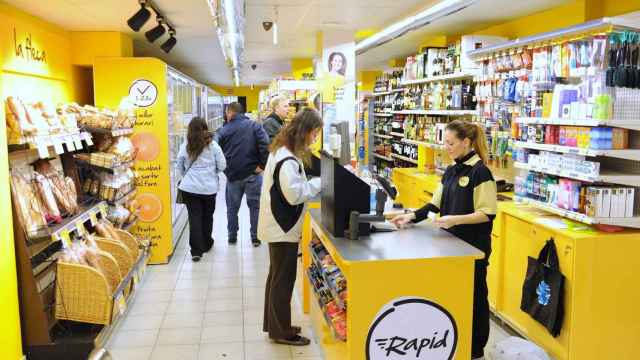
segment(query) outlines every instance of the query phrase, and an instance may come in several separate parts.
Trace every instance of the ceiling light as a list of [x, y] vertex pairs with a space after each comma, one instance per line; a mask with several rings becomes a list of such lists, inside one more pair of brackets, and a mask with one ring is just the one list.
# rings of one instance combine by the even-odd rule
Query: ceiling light
[[146, 1], [142, 0], [140, 2], [141, 7], [127, 22], [130, 28], [135, 31], [138, 32], [151, 16], [151, 12], [146, 8]]
[[462, 10], [476, 2], [478, 0], [444, 0], [413, 16], [406, 18], [387, 27], [381, 31], [361, 41], [356, 44], [356, 54], [359, 55], [373, 48], [380, 46], [409, 32], [427, 25], [432, 22], [448, 16]]
[[163, 35], [166, 31], [166, 30], [163, 24], [164, 20], [163, 17], [159, 16], [157, 17], [158, 25], [145, 33], [145, 37], [146, 37], [148, 41], [152, 43]]
[[273, 44], [276, 45], [278, 44], [278, 27], [277, 23], [274, 22], [273, 27]]
[[175, 37], [175, 30], [173, 29], [169, 29], [170, 38], [164, 42], [161, 46], [161, 48], [165, 53], [169, 53], [175, 45], [176, 45], [177, 41]]

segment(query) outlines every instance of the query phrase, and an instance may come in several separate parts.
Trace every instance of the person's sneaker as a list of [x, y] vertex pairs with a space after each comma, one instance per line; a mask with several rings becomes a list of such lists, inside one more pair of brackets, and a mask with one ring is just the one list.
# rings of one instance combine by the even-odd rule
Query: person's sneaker
[[307, 338], [303, 336], [297, 335], [294, 336], [289, 338], [283, 339], [274, 339], [274, 342], [278, 344], [288, 345], [293, 346], [305, 346], [310, 344], [310, 340]]
[[197, 256], [192, 256], [192, 261], [195, 262], [199, 262], [201, 260], [201, 256], [199, 256], [195, 255]]
[[259, 240], [252, 240], [252, 243], [253, 247], [259, 247], [261, 245], [261, 241]]

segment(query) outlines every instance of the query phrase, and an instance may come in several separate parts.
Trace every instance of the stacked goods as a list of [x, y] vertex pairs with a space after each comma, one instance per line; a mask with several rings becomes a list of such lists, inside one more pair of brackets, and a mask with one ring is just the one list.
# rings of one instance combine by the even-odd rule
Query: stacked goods
[[82, 160], [93, 165], [108, 168], [112, 168], [132, 162], [136, 155], [136, 150], [133, 144], [129, 138], [122, 136], [118, 137], [104, 136], [97, 135], [95, 139], [96, 147], [97, 151], [86, 154], [80, 154], [76, 155], [77, 159]]
[[135, 189], [135, 177], [133, 171], [128, 168], [121, 171], [117, 171], [112, 174], [107, 172], [99, 173], [95, 173], [85, 178], [82, 187], [83, 193], [87, 194], [94, 198], [110, 202], [114, 202], [119, 200], [130, 193]]
[[123, 109], [116, 111], [105, 109], [101, 109], [88, 105], [83, 106], [73, 103], [62, 107], [62, 112], [76, 115], [79, 124], [87, 128], [102, 129], [107, 129], [111, 130], [116, 129], [128, 129], [133, 127], [135, 123], [135, 116], [132, 110], [127, 110]]
[[26, 142], [25, 138], [36, 136], [54, 135], [61, 134], [73, 134], [79, 132], [76, 117], [64, 112], [60, 106], [55, 112], [48, 106], [42, 102], [27, 103], [18, 98], [9, 96], [5, 100], [5, 115], [7, 127], [9, 143], [13, 144]]

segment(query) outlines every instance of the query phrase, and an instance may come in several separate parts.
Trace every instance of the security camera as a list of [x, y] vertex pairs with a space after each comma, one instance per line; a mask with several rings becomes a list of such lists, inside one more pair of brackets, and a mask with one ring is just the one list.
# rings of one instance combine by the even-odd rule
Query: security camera
[[257, 66], [257, 64], [252, 64], [251, 67], [252, 70], [256, 70]]
[[272, 27], [274, 23], [272, 22], [274, 21], [263, 21], [262, 24], [264, 30], [267, 31], [271, 30]]

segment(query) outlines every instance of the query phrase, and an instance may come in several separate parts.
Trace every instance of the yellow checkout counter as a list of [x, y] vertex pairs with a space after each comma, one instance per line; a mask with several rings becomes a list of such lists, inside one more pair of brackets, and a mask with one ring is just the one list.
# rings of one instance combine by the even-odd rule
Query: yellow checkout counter
[[[555, 360], [634, 360], [640, 357], [640, 230], [626, 230], [615, 233], [602, 232], [592, 227], [561, 218], [530, 206], [509, 201], [499, 201], [497, 215], [492, 232], [492, 253], [488, 270], [489, 300], [493, 313], [524, 337], [544, 348]], [[554, 339], [545, 328], [520, 309], [523, 282], [525, 277], [528, 257], [536, 257], [548, 238], [553, 238], [557, 248], [561, 272], [566, 277], [564, 293], [565, 317], [560, 335]], [[427, 175], [408, 168], [394, 170], [393, 180], [399, 192], [398, 201], [408, 208], [415, 208], [423, 205], [430, 200], [440, 178], [435, 175]]]
[[[455, 359], [470, 359], [474, 261], [483, 256], [482, 252], [444, 231], [426, 224], [414, 226], [402, 231], [376, 233], [353, 240], [334, 237], [322, 224], [321, 211], [316, 205], [308, 211], [302, 245], [305, 275], [303, 283], [305, 312], [310, 312], [315, 334], [322, 348], [325, 359], [347, 360], [384, 359], [403, 353], [412, 358]], [[312, 263], [318, 261], [310, 246], [311, 242], [318, 243], [326, 250], [346, 279], [348, 294], [346, 298], [346, 340], [340, 340], [334, 333], [330, 319], [326, 317], [319, 301], [319, 296], [306, 271]]]

